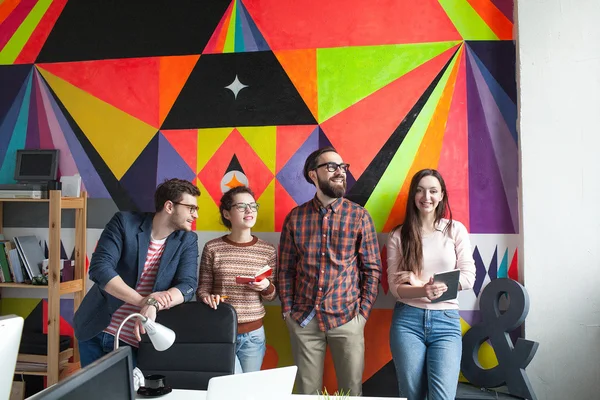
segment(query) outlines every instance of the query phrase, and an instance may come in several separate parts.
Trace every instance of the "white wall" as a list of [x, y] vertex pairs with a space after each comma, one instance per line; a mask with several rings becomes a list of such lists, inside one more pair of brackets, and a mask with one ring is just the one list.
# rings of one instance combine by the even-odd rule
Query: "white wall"
[[518, 67], [520, 91], [520, 141], [521, 145], [523, 262], [525, 285], [530, 293], [531, 307], [526, 323], [526, 338], [540, 342], [538, 352], [527, 371], [539, 399], [600, 399], [600, 4], [600, 0], [523, 0], [518, 3]]

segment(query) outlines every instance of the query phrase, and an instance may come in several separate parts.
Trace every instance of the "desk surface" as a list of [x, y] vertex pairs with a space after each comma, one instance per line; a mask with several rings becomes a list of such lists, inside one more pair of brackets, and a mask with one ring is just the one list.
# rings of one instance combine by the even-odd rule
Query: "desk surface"
[[[175, 389], [171, 393], [160, 397], [160, 399], [171, 400], [205, 400], [206, 396], [206, 391], [205, 391]], [[324, 398], [322, 396], [312, 395], [290, 395], [289, 400], [321, 400]], [[404, 398], [375, 397], [360, 397], [360, 399], [371, 400], [407, 400]], [[147, 397], [137, 395], [135, 399], [147, 399]], [[337, 397], [330, 396], [331, 400], [339, 398]], [[241, 400], [240, 398], [235, 400]], [[222, 399], [225, 400], [230, 400], [228, 399]]]

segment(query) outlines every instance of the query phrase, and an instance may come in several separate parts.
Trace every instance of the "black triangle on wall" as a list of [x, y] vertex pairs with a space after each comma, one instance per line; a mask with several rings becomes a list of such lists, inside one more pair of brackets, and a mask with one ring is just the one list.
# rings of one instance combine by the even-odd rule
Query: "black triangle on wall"
[[226, 173], [232, 171], [239, 171], [245, 174], [245, 173], [236, 155], [234, 154], [230, 163], [225, 172]]
[[384, 397], [390, 397], [397, 398], [399, 394], [396, 375], [396, 370], [393, 361], [390, 361], [363, 383], [363, 396]]
[[159, 134], [157, 133], [150, 141], [120, 180], [121, 184], [138, 206], [139, 210], [145, 212], [155, 212], [154, 195], [157, 184], [157, 179], [159, 143]]
[[[161, 129], [191, 129], [215, 127], [293, 125], [316, 124], [314, 117], [271, 50], [260, 52], [217, 54], [210, 54], [201, 56], [174, 104]], [[227, 88], [237, 80], [242, 85], [247, 86], [237, 90]]]
[[163, 56], [201, 54], [232, 0], [199, 1], [195, 0], [110, 1], [69, 0], [55, 24], [37, 58], [36, 63], [110, 59], [121, 58]]

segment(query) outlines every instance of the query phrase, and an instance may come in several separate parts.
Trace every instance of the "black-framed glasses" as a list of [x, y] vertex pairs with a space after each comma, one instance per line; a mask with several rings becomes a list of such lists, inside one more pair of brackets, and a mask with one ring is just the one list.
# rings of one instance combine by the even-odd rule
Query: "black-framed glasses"
[[171, 203], [178, 205], [180, 205], [188, 207], [190, 214], [193, 215], [194, 213], [198, 213], [199, 209], [200, 208], [196, 205], [189, 204], [177, 202], [172, 201], [174, 202]]
[[334, 162], [328, 162], [316, 166], [314, 169], [317, 169], [322, 167], [326, 167], [327, 171], [330, 172], [336, 172], [339, 167], [343, 172], [347, 172], [350, 168], [350, 164], [342, 163], [339, 164]]
[[240, 212], [246, 212], [247, 209], [249, 209], [253, 212], [254, 212], [258, 211], [259, 207], [259, 203], [253, 202], [255, 203], [245, 203], [241, 202], [239, 203], [233, 204], [232, 208], [234, 208]]

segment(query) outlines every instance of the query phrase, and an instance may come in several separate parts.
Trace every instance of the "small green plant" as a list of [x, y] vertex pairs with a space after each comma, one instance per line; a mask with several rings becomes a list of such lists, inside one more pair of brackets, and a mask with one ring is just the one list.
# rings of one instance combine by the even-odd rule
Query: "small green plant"
[[351, 394], [350, 390], [344, 391], [345, 390], [338, 391], [340, 390], [333, 392], [335, 393], [331, 394], [328, 393], [326, 387], [325, 390], [319, 393], [317, 390], [318, 399], [321, 400], [349, 400]]

